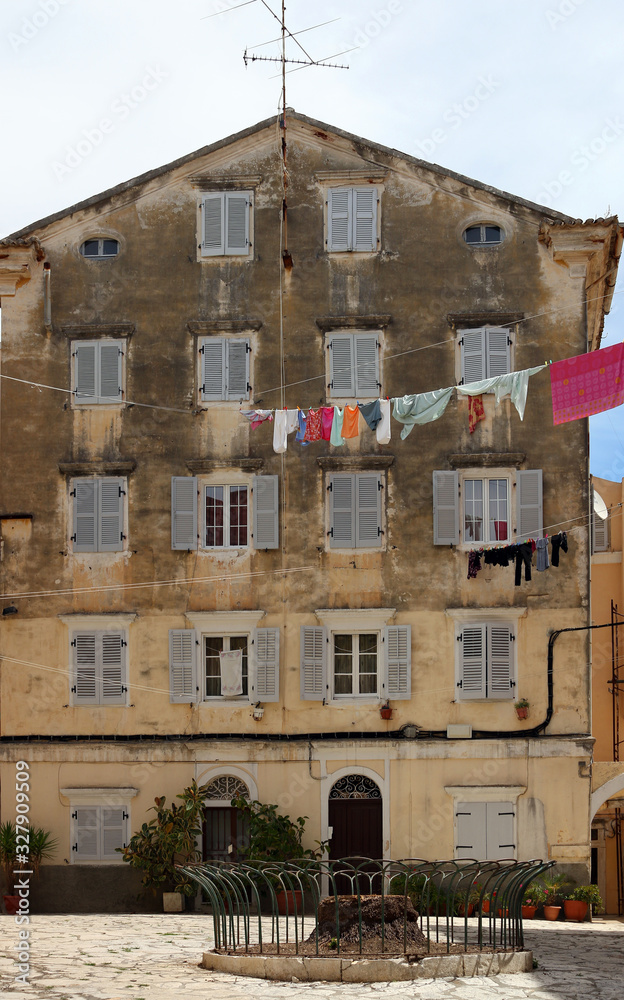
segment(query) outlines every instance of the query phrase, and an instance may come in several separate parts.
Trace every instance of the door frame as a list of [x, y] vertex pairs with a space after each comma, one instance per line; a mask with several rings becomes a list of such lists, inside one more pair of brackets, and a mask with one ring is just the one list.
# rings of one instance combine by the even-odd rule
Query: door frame
[[321, 779], [321, 839], [328, 839], [329, 794], [334, 784], [340, 779], [350, 774], [360, 774], [372, 780], [380, 788], [382, 803], [382, 857], [386, 860], [391, 859], [389, 792], [388, 764], [385, 760], [381, 762], [385, 773], [384, 777], [371, 768], [354, 763], [349, 766], [340, 768], [330, 773], [324, 774]]

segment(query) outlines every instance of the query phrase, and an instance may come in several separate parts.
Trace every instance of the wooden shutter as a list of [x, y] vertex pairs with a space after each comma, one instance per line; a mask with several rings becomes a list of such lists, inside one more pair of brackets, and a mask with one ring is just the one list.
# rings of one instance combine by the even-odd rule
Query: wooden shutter
[[98, 529], [98, 551], [121, 551], [123, 547], [122, 533], [124, 520], [123, 515], [124, 510], [125, 482], [122, 478], [107, 478], [99, 480]]
[[98, 396], [96, 371], [98, 343], [94, 342], [79, 342], [74, 345], [75, 399], [77, 403], [96, 402]]
[[75, 632], [72, 639], [74, 671], [72, 691], [76, 704], [96, 704], [98, 699], [96, 632]]
[[453, 471], [435, 470], [433, 474], [433, 505], [434, 545], [455, 545], [459, 543], [459, 492], [458, 473]]
[[461, 354], [461, 375], [463, 385], [486, 378], [486, 342], [484, 329], [476, 329], [474, 330], [464, 330], [460, 338]]
[[169, 633], [170, 663], [170, 703], [191, 703], [197, 700], [196, 655], [196, 635], [194, 629], [171, 629]]
[[329, 189], [328, 194], [328, 251], [346, 251], [351, 249], [350, 236], [350, 220], [352, 199], [351, 198], [351, 189]]
[[489, 624], [487, 628], [487, 646], [488, 698], [509, 699], [513, 697], [512, 676], [512, 644], [513, 640], [509, 624]]
[[222, 400], [226, 399], [226, 353], [225, 340], [221, 338], [203, 338], [200, 343], [201, 363], [201, 401]]
[[356, 514], [355, 519], [355, 548], [381, 547], [381, 484], [379, 474], [360, 473], [355, 475]]
[[592, 507], [592, 552], [606, 551], [609, 547], [608, 528], [608, 519], [602, 519]]
[[225, 251], [224, 197], [222, 193], [204, 195], [202, 202], [202, 216], [203, 230], [201, 248], [202, 256], [224, 255]]
[[226, 340], [225, 395], [226, 399], [230, 400], [249, 399], [249, 340]]
[[355, 475], [338, 473], [330, 476], [329, 490], [330, 504], [330, 548], [355, 548]]
[[73, 831], [72, 836], [72, 855], [75, 859], [84, 860], [99, 860], [100, 848], [100, 838], [99, 807], [95, 806], [77, 807], [72, 810]]
[[116, 852], [116, 848], [126, 846], [127, 834], [127, 814], [124, 807], [105, 807], [100, 807], [101, 829], [102, 859], [113, 859], [120, 860], [120, 855]]
[[276, 474], [272, 476], [253, 476], [253, 528], [254, 548], [259, 549], [275, 549], [279, 547], [279, 478]]
[[389, 626], [384, 629], [385, 692], [386, 697], [394, 700], [401, 699], [409, 699], [411, 695], [411, 626], [407, 625]]
[[101, 341], [99, 345], [99, 372], [98, 401], [102, 403], [122, 401], [122, 364], [123, 350], [121, 341]]
[[354, 396], [358, 399], [362, 397], [378, 397], [380, 388], [379, 371], [379, 348], [377, 334], [366, 334], [353, 334], [355, 362], [355, 389]]
[[249, 254], [249, 211], [250, 199], [248, 195], [243, 193], [229, 193], [225, 193], [226, 216], [226, 230], [225, 255], [236, 255]]
[[501, 375], [507, 374], [511, 371], [510, 364], [510, 350], [508, 329], [487, 328], [485, 332], [486, 334], [486, 377], [490, 378]]
[[172, 518], [172, 549], [180, 550], [197, 549], [197, 477], [186, 477], [172, 477], [172, 498], [171, 502]]
[[252, 685], [251, 701], [274, 702], [279, 701], [279, 642], [280, 632], [279, 628], [257, 628], [254, 634], [255, 666], [255, 679]]
[[516, 472], [517, 506], [517, 542], [519, 543], [528, 538], [540, 538], [543, 533], [543, 503], [542, 470], [525, 470]]
[[301, 652], [301, 670], [300, 674], [301, 688], [300, 696], [302, 700], [325, 700], [327, 683], [326, 675], [327, 671], [327, 636], [325, 627], [312, 627], [302, 626], [300, 634]]
[[457, 690], [459, 700], [480, 699], [486, 698], [486, 669], [487, 641], [485, 625], [464, 625], [459, 637], [459, 676]]
[[486, 807], [486, 848], [487, 854], [483, 856], [492, 861], [514, 858], [516, 853], [515, 832], [515, 808], [513, 802], [487, 802]]
[[125, 650], [126, 646], [123, 634], [119, 632], [100, 632], [98, 636], [101, 651], [100, 655], [101, 671], [101, 703], [123, 703], [126, 690]]
[[353, 227], [352, 248], [356, 251], [373, 251], [377, 249], [377, 191], [375, 187], [353, 188]]
[[455, 858], [462, 859], [489, 860], [487, 848], [486, 828], [487, 820], [486, 803], [480, 802], [458, 802], [455, 809], [456, 841]]
[[354, 339], [351, 334], [333, 334], [329, 340], [330, 381], [331, 397], [355, 399], [356, 395], [355, 384]]
[[98, 494], [99, 481], [95, 479], [75, 479], [73, 485], [73, 552], [90, 552], [97, 551]]

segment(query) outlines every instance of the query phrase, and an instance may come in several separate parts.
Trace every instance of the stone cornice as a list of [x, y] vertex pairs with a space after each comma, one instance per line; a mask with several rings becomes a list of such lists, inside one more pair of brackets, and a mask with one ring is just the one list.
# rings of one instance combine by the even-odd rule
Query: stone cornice
[[135, 470], [137, 464], [136, 460], [120, 460], [105, 461], [101, 460], [91, 461], [82, 461], [60, 462], [58, 467], [61, 474], [69, 476], [112, 475], [124, 476], [129, 474]]
[[186, 463], [187, 468], [194, 474], [203, 474], [212, 472], [219, 469], [232, 468], [247, 472], [251, 472], [259, 470], [264, 466], [264, 459], [260, 458], [216, 458], [214, 459], [203, 459], [191, 460]]
[[340, 329], [366, 329], [370, 328], [379, 329], [383, 329], [392, 323], [392, 314], [372, 314], [370, 315], [354, 315], [332, 316], [320, 317], [316, 319], [317, 326], [324, 332]]
[[453, 468], [503, 468], [507, 467], [516, 468], [520, 466], [525, 460], [527, 456], [523, 453], [472, 453], [451, 454], [447, 456], [449, 464]]
[[335, 471], [339, 470], [352, 471], [386, 470], [395, 462], [395, 455], [368, 455], [352, 456], [329, 455], [321, 456], [316, 459], [318, 465], [325, 471]]
[[238, 333], [246, 332], [251, 330], [256, 331], [262, 327], [263, 321], [259, 319], [214, 319], [203, 321], [189, 321], [187, 324], [189, 331], [192, 335], [198, 335], [207, 336], [225, 332]]
[[43, 252], [38, 240], [33, 240], [29, 245], [25, 245], [26, 241], [6, 241], [0, 245], [0, 297], [9, 296], [14, 296], [19, 288], [31, 279], [34, 266], [43, 259]]
[[107, 337], [130, 337], [135, 331], [135, 325], [131, 323], [116, 323], [110, 324], [98, 323], [70, 326], [63, 326], [60, 328], [62, 333], [70, 339], [93, 339]]

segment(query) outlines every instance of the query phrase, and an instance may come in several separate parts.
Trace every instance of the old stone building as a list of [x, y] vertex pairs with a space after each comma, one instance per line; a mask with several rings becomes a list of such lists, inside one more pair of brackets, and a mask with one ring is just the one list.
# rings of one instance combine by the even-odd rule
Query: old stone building
[[[143, 822], [156, 794], [173, 798], [194, 778], [208, 785], [204, 848], [209, 857], [227, 856], [238, 835], [229, 799], [239, 789], [294, 816], [308, 815], [308, 841], [331, 838], [331, 856], [552, 858], [586, 881], [589, 858], [590, 734], [590, 645], [587, 631], [561, 636], [549, 672], [547, 650], [550, 630], [589, 624], [588, 450], [585, 420], [553, 428], [548, 370], [531, 376], [523, 421], [508, 398], [483, 397], [485, 418], [469, 433], [469, 400], [453, 392], [444, 415], [400, 438], [401, 424], [392, 420], [390, 440], [359, 417], [359, 437], [274, 448], [271, 422], [253, 429], [241, 410], [342, 407], [440, 389], [597, 349], [611, 298], [621, 241], [617, 219], [580, 222], [289, 110], [284, 173], [281, 123], [273, 118], [27, 227], [1, 242], [2, 370], [2, 587], [4, 612], [0, 622], [2, 819], [15, 816], [15, 762], [29, 763], [32, 820], [59, 838], [57, 857], [45, 867], [33, 904], [42, 909], [131, 908], [136, 885], [114, 851]], [[468, 579], [469, 552], [567, 530], [569, 545], [558, 566], [515, 584], [514, 568], [488, 564]], [[519, 721], [513, 706], [522, 697], [530, 702], [529, 719]]]

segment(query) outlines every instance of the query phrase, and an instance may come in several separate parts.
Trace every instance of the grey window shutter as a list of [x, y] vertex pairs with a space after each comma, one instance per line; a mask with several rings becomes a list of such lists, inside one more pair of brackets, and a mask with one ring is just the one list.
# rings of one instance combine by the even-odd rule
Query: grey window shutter
[[352, 334], [333, 334], [329, 340], [330, 382], [331, 396], [352, 399], [356, 397], [355, 385], [354, 340]]
[[121, 551], [123, 547], [124, 499], [126, 492], [124, 479], [118, 478], [107, 478], [99, 480], [98, 530], [99, 534], [98, 551]]
[[172, 516], [172, 539], [171, 548], [177, 550], [197, 549], [197, 477], [186, 477], [172, 477], [172, 498], [171, 502]]
[[101, 807], [101, 827], [102, 859], [120, 859], [120, 855], [116, 852], [116, 848], [125, 846], [127, 838], [127, 829], [126, 810], [122, 807]]
[[255, 661], [255, 679], [252, 688], [251, 701], [274, 702], [279, 701], [279, 646], [280, 628], [259, 628], [255, 630], [254, 639]]
[[351, 229], [350, 220], [351, 215], [352, 195], [351, 189], [329, 189], [328, 194], [328, 250], [333, 251], [346, 251], [351, 249], [350, 233]]
[[330, 476], [329, 491], [330, 505], [330, 548], [355, 548], [355, 475], [338, 473]]
[[97, 383], [97, 360], [98, 342], [81, 342], [74, 345], [75, 397], [76, 402], [82, 403], [87, 402], [96, 402], [98, 394]]
[[460, 653], [460, 666], [457, 692], [459, 700], [480, 699], [486, 698], [486, 625], [464, 625], [459, 637]]
[[249, 254], [249, 208], [250, 200], [248, 194], [227, 192], [225, 196], [226, 212], [226, 236], [225, 251], [226, 255], [236, 255]]
[[100, 853], [100, 809], [96, 806], [78, 807], [72, 810], [73, 831], [72, 836], [72, 853], [75, 858], [83, 860], [98, 860]]
[[543, 533], [543, 499], [542, 470], [523, 470], [516, 473], [517, 504], [517, 542], [519, 543], [528, 538], [540, 538]]
[[353, 203], [354, 207], [353, 218], [353, 249], [357, 251], [369, 251], [377, 249], [377, 191], [375, 187], [353, 188]]
[[300, 635], [301, 651], [301, 691], [300, 696], [302, 700], [324, 700], [326, 696], [327, 678], [327, 636], [325, 627], [312, 627], [302, 626]]
[[411, 626], [407, 625], [389, 626], [384, 629], [385, 690], [386, 697], [394, 700], [411, 698]]
[[593, 490], [592, 492], [592, 514], [591, 518], [592, 530], [592, 552], [606, 551], [609, 547], [609, 518], [602, 519], [596, 512], [593, 503]]
[[75, 479], [73, 486], [73, 552], [90, 552], [97, 551], [98, 494], [99, 481], [95, 479]]
[[197, 701], [196, 656], [196, 637], [195, 630], [189, 629], [171, 629], [169, 633], [170, 671], [170, 703], [191, 703]]
[[354, 342], [355, 366], [355, 391], [354, 396], [358, 399], [362, 397], [378, 397], [380, 388], [379, 371], [379, 351], [377, 334], [355, 334], [353, 338]]
[[513, 859], [516, 853], [515, 830], [515, 807], [513, 802], [489, 802], [484, 804], [486, 808], [486, 846], [487, 854], [483, 856], [492, 861], [508, 859]]
[[381, 530], [381, 499], [380, 478], [379, 474], [360, 473], [355, 476], [356, 512], [355, 525], [356, 529], [355, 546], [359, 548], [380, 547], [382, 538]]
[[510, 351], [508, 330], [504, 329], [486, 328], [486, 350], [487, 356], [486, 377], [490, 378], [501, 375], [507, 374], [511, 371], [510, 364]]
[[463, 384], [479, 381], [487, 377], [486, 356], [486, 341], [484, 329], [464, 330], [460, 337], [461, 351], [461, 373]]
[[272, 476], [253, 476], [253, 528], [254, 548], [259, 549], [275, 549], [279, 547], [279, 478], [276, 474]]
[[224, 197], [222, 193], [205, 195], [202, 202], [202, 216], [203, 230], [201, 248], [202, 256], [224, 255], [225, 251], [225, 238]]
[[461, 859], [490, 860], [487, 847], [486, 828], [487, 820], [486, 803], [478, 802], [457, 802], [455, 812], [456, 841], [455, 858]]
[[95, 704], [98, 700], [98, 668], [96, 644], [96, 632], [78, 632], [73, 634], [72, 643], [74, 668], [73, 675], [73, 692], [75, 704]]
[[123, 704], [126, 684], [125, 655], [125, 642], [123, 634], [119, 632], [102, 632], [99, 636], [101, 647], [101, 700], [103, 704], [112, 703]]
[[433, 474], [433, 505], [434, 545], [455, 545], [459, 543], [459, 490], [458, 473], [453, 471], [435, 470]]
[[98, 390], [99, 402], [119, 402], [122, 398], [122, 361], [123, 353], [122, 342], [118, 341], [99, 343], [99, 385]]
[[512, 632], [509, 624], [490, 624], [487, 629], [488, 696], [492, 698], [509, 699], [513, 697], [512, 674], [513, 661], [512, 656]]
[[249, 340], [225, 340], [226, 354], [225, 398], [229, 400], [249, 399]]
[[226, 399], [226, 353], [225, 340], [221, 338], [205, 338], [200, 342], [201, 360], [201, 401], [220, 400]]

